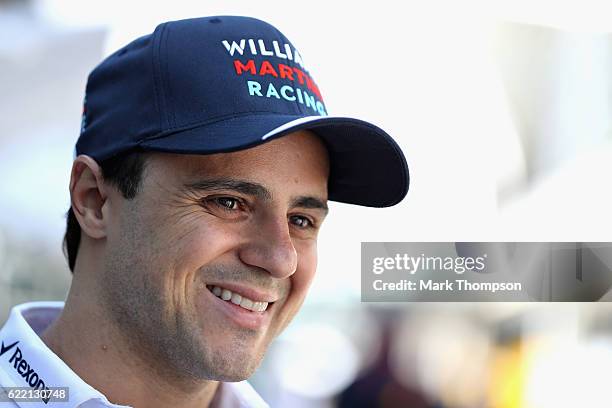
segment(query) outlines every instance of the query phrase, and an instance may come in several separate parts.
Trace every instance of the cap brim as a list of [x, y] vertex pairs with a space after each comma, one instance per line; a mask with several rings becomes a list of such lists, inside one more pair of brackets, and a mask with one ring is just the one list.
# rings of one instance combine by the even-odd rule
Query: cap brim
[[179, 130], [142, 141], [139, 146], [145, 150], [190, 154], [209, 154], [235, 151], [253, 147], [301, 129], [311, 130], [323, 140], [329, 152], [330, 158], [330, 176], [328, 184], [329, 200], [373, 207], [387, 207], [397, 204], [406, 196], [409, 185], [409, 173], [405, 157], [396, 142], [383, 130], [367, 122], [353, 118], [322, 116], [299, 117], [288, 115], [262, 114], [251, 114], [214, 122], [187, 129]]

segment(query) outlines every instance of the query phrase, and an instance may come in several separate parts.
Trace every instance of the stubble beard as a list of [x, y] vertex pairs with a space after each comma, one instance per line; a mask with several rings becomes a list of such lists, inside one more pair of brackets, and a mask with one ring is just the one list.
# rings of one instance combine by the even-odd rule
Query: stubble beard
[[[128, 251], [124, 241], [121, 252], [114, 256], [110, 254], [107, 258], [106, 272], [101, 284], [101, 295], [109, 316], [132, 353], [147, 364], [163, 379], [176, 379], [178, 383], [196, 384], [206, 380], [223, 381], [240, 381], [250, 377], [263, 358], [264, 350], [251, 350], [253, 333], [247, 330], [232, 329], [229, 340], [214, 349], [203, 339], [197, 317], [177, 311], [168, 304], [160, 279], [164, 272], [150, 269], [159, 264]], [[206, 327], [207, 330], [218, 330], [218, 327]], [[209, 290], [204, 287], [199, 290]]]

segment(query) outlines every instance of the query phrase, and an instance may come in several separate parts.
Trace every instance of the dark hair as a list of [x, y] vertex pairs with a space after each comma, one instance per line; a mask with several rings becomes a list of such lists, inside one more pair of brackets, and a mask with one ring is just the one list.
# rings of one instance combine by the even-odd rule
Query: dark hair
[[[119, 189], [125, 199], [133, 199], [136, 195], [140, 186], [147, 156], [143, 152], [133, 151], [104, 160], [99, 163], [105, 181]], [[67, 225], [63, 243], [63, 252], [67, 259], [70, 270], [73, 274], [81, 236], [81, 228], [74, 214], [72, 207], [70, 207], [67, 213]]]

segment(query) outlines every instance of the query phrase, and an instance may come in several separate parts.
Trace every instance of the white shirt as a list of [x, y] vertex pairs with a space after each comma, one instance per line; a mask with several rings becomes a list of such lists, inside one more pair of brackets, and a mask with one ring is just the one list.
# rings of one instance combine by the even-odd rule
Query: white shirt
[[[64, 302], [30, 302], [13, 307], [7, 321], [0, 331], [0, 387], [28, 387], [41, 389], [45, 387], [68, 387], [69, 402], [43, 402], [42, 399], [35, 402], [0, 402], [0, 407], [45, 408], [52, 407], [109, 408], [130, 408], [110, 403], [104, 395], [85, 382], [73, 371], [38, 337], [60, 314], [64, 306]], [[217, 393], [219, 393], [220, 408], [228, 408], [269, 407], [246, 381], [232, 383], [220, 383]]]

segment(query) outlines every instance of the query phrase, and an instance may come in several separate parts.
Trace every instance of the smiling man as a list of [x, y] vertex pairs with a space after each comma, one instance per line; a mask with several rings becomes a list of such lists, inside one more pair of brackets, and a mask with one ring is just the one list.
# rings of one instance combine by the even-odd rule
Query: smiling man
[[[405, 158], [396, 143], [382, 130], [360, 119], [329, 117], [319, 89], [305, 67], [301, 55], [283, 35], [271, 25], [252, 18], [223, 16], [169, 22], [158, 26], [153, 34], [137, 39], [103, 61], [89, 76], [82, 126], [70, 180], [71, 201], [65, 243], [69, 266], [74, 275], [66, 302], [34, 302], [16, 306], [0, 334], [0, 386], [26, 388], [40, 393], [30, 397], [43, 406], [54, 405], [58, 394], [44, 394], [55, 387], [68, 387], [68, 406], [91, 407], [232, 407], [267, 406], [246, 381], [261, 361], [269, 344], [289, 323], [301, 307], [316, 270], [318, 232], [328, 212], [327, 199], [375, 207], [392, 206], [403, 199], [409, 186]], [[14, 406], [22, 402], [13, 392]]]

